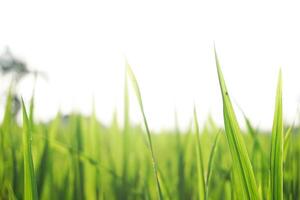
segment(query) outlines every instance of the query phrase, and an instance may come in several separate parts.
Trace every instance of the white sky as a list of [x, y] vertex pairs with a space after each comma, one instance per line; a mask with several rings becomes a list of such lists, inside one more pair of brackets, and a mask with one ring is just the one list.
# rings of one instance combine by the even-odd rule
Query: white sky
[[[60, 107], [65, 113], [76, 109], [88, 114], [92, 106], [92, 97], [95, 97], [98, 117], [105, 122], [110, 122], [115, 107], [122, 118], [123, 96], [124, 62], [123, 55], [126, 55], [138, 79], [143, 97], [145, 109], [151, 128], [157, 129], [173, 127], [175, 107], [178, 113], [181, 126], [185, 127], [191, 118], [193, 105], [196, 104], [200, 121], [204, 121], [210, 112], [217, 123], [222, 124], [222, 107], [213, 52], [213, 43], [215, 42], [223, 71], [231, 97], [239, 104], [254, 123], [264, 128], [271, 128], [273, 119], [275, 91], [278, 69], [282, 67], [284, 90], [284, 118], [291, 122], [295, 118], [297, 105], [300, 99], [300, 28], [299, 4], [279, 3], [272, 1], [219, 1], [164, 1], [160, 0], [144, 1], [55, 1], [1, 1], [0, 6], [0, 49], [9, 46], [14, 53], [26, 61], [30, 68], [42, 70], [48, 73], [49, 82], [39, 80], [36, 95], [36, 115], [41, 119], [50, 119]], [[20, 89], [26, 100], [30, 98], [32, 84], [30, 80], [25, 80]], [[141, 121], [141, 116], [135, 99], [131, 104], [131, 115], [134, 121]]]

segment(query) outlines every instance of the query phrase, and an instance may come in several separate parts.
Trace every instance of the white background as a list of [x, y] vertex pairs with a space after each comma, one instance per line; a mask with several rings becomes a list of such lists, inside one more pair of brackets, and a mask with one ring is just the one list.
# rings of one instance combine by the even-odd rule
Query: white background
[[[37, 84], [36, 99], [36, 118], [43, 120], [53, 117], [59, 108], [66, 113], [72, 111], [80, 111], [86, 114], [91, 112], [93, 95], [96, 103], [97, 116], [106, 123], [110, 122], [114, 108], [122, 121], [124, 66], [124, 56], [125, 54], [138, 79], [143, 97], [145, 109], [151, 128], [155, 129], [170, 128], [174, 127], [174, 111], [177, 110], [181, 126], [186, 127], [192, 116], [193, 103], [196, 104], [200, 121], [204, 122], [209, 114], [221, 125], [223, 120], [221, 98], [218, 83], [213, 51], [213, 45], [215, 41], [223, 71], [231, 97], [240, 105], [256, 126], [269, 129], [272, 125], [277, 77], [280, 66], [283, 72], [284, 98], [284, 119], [290, 124], [295, 117], [300, 95], [300, 11], [298, 3], [267, 1], [162, 1], [70, 1], [0, 1], [0, 48], [7, 46], [18, 56], [26, 61], [30, 68], [45, 71], [49, 77], [49, 81], [39, 80]], [[32, 90], [32, 80], [28, 78], [21, 83], [20, 92], [28, 101]], [[136, 101], [131, 97], [131, 116], [133, 121], [139, 122], [141, 118]]]

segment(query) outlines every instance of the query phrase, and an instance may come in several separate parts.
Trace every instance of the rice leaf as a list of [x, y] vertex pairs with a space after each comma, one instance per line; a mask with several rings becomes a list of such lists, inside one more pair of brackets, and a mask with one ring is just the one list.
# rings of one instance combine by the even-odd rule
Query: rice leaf
[[270, 159], [271, 180], [271, 199], [276, 200], [282, 200], [283, 198], [283, 141], [283, 129], [282, 106], [282, 85], [281, 70], [279, 73], [277, 89], [276, 96], [275, 110], [274, 117], [272, 132], [271, 153]]
[[184, 199], [186, 195], [185, 192], [186, 187], [185, 174], [185, 154], [184, 156], [185, 151], [183, 142], [181, 140], [181, 135], [178, 123], [178, 118], [177, 113], [175, 110], [174, 116], [175, 122], [176, 146], [177, 162], [177, 174], [178, 178], [177, 185], [178, 195], [179, 199]]
[[151, 154], [152, 161], [154, 172], [156, 183], [158, 198], [161, 200], [163, 199], [162, 191], [160, 185], [160, 183], [158, 175], [158, 169], [156, 160], [153, 149], [151, 134], [146, 117], [144, 110], [141, 93], [139, 88], [137, 80], [130, 66], [126, 60], [126, 70], [129, 77], [131, 81], [132, 85], [134, 89], [135, 94], [137, 98], [142, 115], [144, 123], [146, 129], [147, 137], [149, 145], [150, 154]]
[[208, 164], [208, 170], [206, 178], [205, 196], [205, 200], [207, 200], [209, 196], [208, 197], [209, 189], [209, 185], [211, 177], [211, 175], [213, 168], [213, 164], [215, 155], [217, 148], [217, 146], [219, 139], [221, 133], [219, 131], [215, 137], [214, 141], [210, 154]]
[[165, 177], [162, 172], [160, 168], [158, 168], [158, 176], [160, 183], [161, 189], [164, 195], [164, 198], [168, 200], [169, 200], [173, 199], [171, 198], [171, 194], [169, 188], [167, 186]]
[[234, 170], [239, 180], [239, 185], [245, 192], [245, 199], [259, 199], [259, 195], [251, 163], [248, 154], [245, 144], [243, 140], [241, 132], [236, 118], [230, 98], [225, 83], [221, 69], [218, 59], [217, 54], [215, 48], [215, 57], [218, 75], [220, 87], [222, 95], [223, 103], [223, 110], [225, 130], [231, 154], [233, 160]]
[[[45, 183], [46, 183], [46, 178], [49, 166], [50, 165], [49, 160], [50, 151], [49, 148], [49, 144], [48, 140], [45, 140], [44, 143], [43, 152], [41, 156], [40, 161], [38, 165], [38, 167], [36, 171], [37, 188], [38, 192], [38, 197], [41, 198]], [[48, 131], [45, 127], [44, 130], [46, 137], [48, 136]]]
[[124, 90], [124, 123], [122, 144], [123, 148], [122, 174], [123, 180], [121, 194], [124, 200], [126, 200], [128, 195], [127, 190], [128, 192], [128, 186], [127, 182], [128, 178], [128, 167], [129, 163], [128, 163], [130, 151], [129, 152], [130, 140], [129, 130], [130, 126], [129, 109], [129, 104], [128, 85], [127, 76], [125, 73]]
[[197, 159], [197, 168], [198, 186], [198, 198], [200, 199], [204, 199], [206, 195], [205, 194], [205, 178], [204, 171], [203, 156], [201, 148], [200, 140], [200, 136], [199, 129], [198, 120], [195, 106], [194, 108], [194, 120], [196, 135], [196, 141]]
[[11, 155], [12, 173], [12, 187], [14, 191], [17, 191], [19, 189], [18, 182], [19, 175], [17, 166], [18, 166], [17, 158], [17, 154], [15, 146], [15, 141], [12, 133], [12, 129], [14, 124], [12, 109], [12, 86], [10, 86], [7, 96], [3, 120], [1, 127], [3, 132], [3, 138], [2, 140], [10, 144]]
[[284, 147], [283, 154], [283, 161], [285, 161], [286, 160], [290, 145], [291, 141], [292, 132], [293, 130], [293, 126], [291, 126], [287, 131], [284, 137], [284, 142], [283, 149]]
[[26, 110], [23, 99], [22, 99], [23, 119], [23, 141], [24, 171], [24, 199], [27, 200], [34, 200], [38, 199], [37, 196], [37, 188], [35, 176], [34, 171], [32, 156], [31, 148], [32, 134], [31, 128], [31, 124], [28, 118]]

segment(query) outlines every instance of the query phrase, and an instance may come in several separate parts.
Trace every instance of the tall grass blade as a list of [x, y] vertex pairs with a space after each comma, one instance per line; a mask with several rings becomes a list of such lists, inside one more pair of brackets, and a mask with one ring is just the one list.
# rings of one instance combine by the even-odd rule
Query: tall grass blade
[[183, 142], [181, 140], [181, 135], [178, 123], [178, 118], [176, 110], [175, 112], [175, 123], [176, 145], [177, 163], [177, 172], [178, 176], [177, 187], [179, 198], [180, 199], [184, 199], [186, 195], [185, 192], [185, 184], [186, 186], [185, 179], [185, 157], [184, 153], [185, 151]]
[[123, 164], [122, 171], [123, 182], [122, 185], [122, 190], [121, 195], [124, 200], [126, 200], [128, 195], [127, 193], [128, 189], [127, 181], [128, 179], [128, 166], [129, 154], [130, 154], [129, 150], [130, 140], [129, 129], [130, 125], [129, 110], [129, 103], [128, 86], [128, 82], [126, 73], [125, 73], [124, 92], [124, 119], [123, 138], [123, 155], [122, 166]]
[[209, 189], [209, 185], [210, 181], [213, 168], [214, 158], [217, 150], [217, 146], [219, 139], [221, 133], [219, 131], [215, 137], [214, 141], [209, 158], [208, 165], [208, 170], [206, 178], [205, 196], [205, 200], [208, 200]]
[[271, 178], [271, 199], [276, 200], [282, 200], [283, 198], [283, 142], [284, 144], [283, 135], [283, 129], [282, 106], [282, 85], [281, 70], [279, 73], [277, 89], [276, 96], [276, 100], [274, 118], [272, 131], [271, 154], [270, 158], [271, 158], [270, 162]]
[[23, 119], [23, 141], [24, 171], [24, 200], [34, 200], [38, 199], [37, 196], [37, 188], [34, 171], [32, 156], [31, 145], [32, 137], [31, 124], [28, 118], [28, 117], [24, 103], [23, 99], [22, 99]]
[[198, 186], [198, 197], [200, 200], [205, 198], [205, 179], [204, 170], [203, 157], [200, 140], [200, 134], [197, 115], [195, 106], [194, 108], [194, 122], [196, 134], [196, 141], [197, 159], [197, 168]]
[[283, 161], [285, 161], [287, 157], [288, 151], [289, 153], [289, 148], [291, 143], [291, 139], [293, 128], [293, 126], [289, 127], [284, 137], [283, 153]]
[[215, 57], [218, 75], [220, 87], [222, 95], [223, 103], [223, 109], [225, 129], [226, 134], [233, 161], [234, 168], [234, 172], [238, 177], [239, 181], [239, 185], [245, 192], [245, 199], [259, 199], [259, 195], [251, 163], [248, 154], [246, 147], [244, 143], [236, 117], [233, 108], [225, 83], [217, 55], [216, 50], [215, 51]]
[[159, 199], [163, 199], [162, 191], [160, 186], [160, 182], [158, 176], [158, 169], [156, 160], [153, 149], [151, 134], [146, 117], [144, 110], [141, 93], [139, 88], [137, 80], [128, 62], [126, 62], [126, 69], [127, 73], [129, 76], [134, 89], [135, 94], [137, 98], [139, 105], [143, 118], [144, 124], [146, 129], [147, 137], [149, 143], [149, 147], [151, 155], [153, 167], [154, 170], [156, 183], [158, 195]]
[[[12, 86], [10, 86], [7, 96], [3, 120], [1, 127], [3, 132], [3, 138], [0, 139], [10, 144], [11, 155], [12, 173], [12, 187], [15, 192], [19, 190], [18, 179], [19, 179], [19, 175], [17, 166], [18, 166], [17, 156], [17, 152], [15, 147], [14, 138], [12, 133], [12, 129], [14, 124], [12, 109]], [[4, 153], [4, 148], [3, 151]]]

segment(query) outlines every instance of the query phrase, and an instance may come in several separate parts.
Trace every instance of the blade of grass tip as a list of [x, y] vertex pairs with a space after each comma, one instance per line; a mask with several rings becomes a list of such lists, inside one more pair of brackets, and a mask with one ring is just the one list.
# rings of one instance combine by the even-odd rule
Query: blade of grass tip
[[158, 173], [157, 164], [154, 154], [152, 142], [151, 135], [148, 125], [144, 110], [141, 93], [139, 88], [137, 80], [130, 66], [126, 60], [126, 70], [128, 75], [129, 75], [132, 85], [134, 89], [135, 94], [138, 100], [139, 105], [143, 118], [144, 123], [146, 130], [149, 146], [149, 148], [151, 155], [153, 167], [155, 175], [156, 182], [158, 195], [159, 199], [163, 199], [162, 190], [161, 192], [160, 182], [158, 177]]
[[282, 106], [282, 85], [281, 70], [279, 73], [277, 89], [276, 96], [275, 110], [274, 117], [272, 132], [271, 155], [270, 165], [271, 173], [271, 198], [274, 200], [279, 200], [283, 199], [283, 141], [283, 129]]
[[37, 188], [34, 171], [32, 156], [31, 148], [32, 134], [30, 124], [24, 103], [23, 98], [22, 100], [23, 120], [23, 143], [24, 163], [24, 199], [27, 200], [36, 200], [37, 198]]
[[198, 198], [200, 199], [204, 199], [206, 195], [205, 194], [205, 182], [204, 167], [202, 154], [200, 141], [200, 137], [198, 121], [197, 114], [195, 106], [194, 107], [194, 122], [196, 134], [196, 140], [197, 160], [197, 167], [198, 185]]
[[225, 83], [221, 69], [217, 56], [216, 49], [214, 49], [215, 53], [215, 58], [217, 69], [220, 87], [222, 95], [223, 103], [223, 111], [224, 119], [225, 131], [231, 154], [235, 171], [237, 174], [240, 181], [240, 185], [245, 192], [247, 199], [259, 199], [259, 195], [252, 167], [248, 154], [245, 144], [243, 140], [241, 132], [235, 115], [233, 108]]
[[209, 185], [211, 177], [211, 175], [213, 167], [214, 160], [215, 154], [217, 150], [217, 146], [221, 132], [219, 131], [215, 137], [213, 145], [211, 151], [209, 158], [208, 165], [208, 170], [206, 180], [205, 196], [205, 200], [207, 200], [208, 199]]

